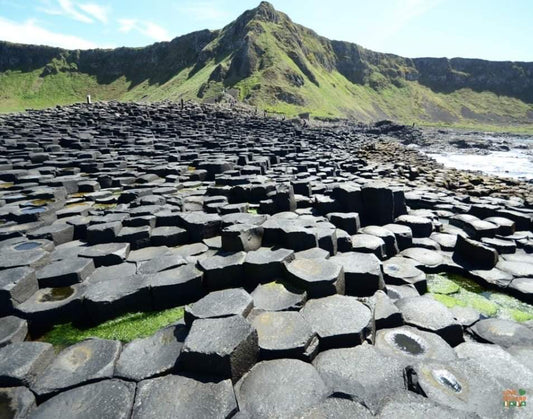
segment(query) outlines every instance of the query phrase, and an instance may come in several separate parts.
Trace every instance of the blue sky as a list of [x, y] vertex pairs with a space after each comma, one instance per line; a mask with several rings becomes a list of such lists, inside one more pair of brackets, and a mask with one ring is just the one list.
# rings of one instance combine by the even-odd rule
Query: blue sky
[[[296, 22], [304, 25], [329, 38], [354, 42], [371, 49], [411, 57], [431, 56], [438, 57], [465, 57], [498, 60], [533, 61], [533, 0], [304, 0], [280, 1], [270, 1], [277, 9], [286, 13]], [[229, 23], [245, 10], [256, 7], [260, 0], [153, 0], [149, 1], [133, 0], [0, 0], [0, 39], [14, 42], [52, 45], [67, 48], [85, 48], [131, 46], [136, 47], [167, 40], [200, 29], [218, 29]]]

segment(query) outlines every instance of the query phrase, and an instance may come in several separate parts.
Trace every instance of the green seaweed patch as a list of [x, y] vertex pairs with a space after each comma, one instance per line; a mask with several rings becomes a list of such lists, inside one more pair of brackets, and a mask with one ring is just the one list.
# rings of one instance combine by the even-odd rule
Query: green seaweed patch
[[71, 345], [89, 338], [97, 338], [115, 340], [119, 340], [123, 342], [129, 342], [137, 338], [141, 338], [149, 336], [161, 329], [183, 318], [184, 312], [183, 306], [162, 311], [141, 313], [130, 313], [105, 322], [93, 327], [84, 329], [76, 327], [72, 323], [60, 324], [55, 326], [47, 333], [38, 340], [48, 342], [55, 346], [64, 347]]
[[445, 274], [446, 278], [447, 278], [466, 290], [477, 294], [481, 293], [486, 290], [479, 284], [473, 280], [457, 274]]
[[517, 309], [511, 309], [513, 308], [507, 310], [510, 314], [512, 319], [517, 322], [525, 322], [531, 320], [533, 320], [533, 314], [531, 313], [522, 311]]
[[460, 286], [455, 282], [446, 278], [442, 275], [438, 274], [434, 274], [432, 275], [428, 275], [428, 291], [432, 293], [439, 294], [452, 294], [460, 291]]
[[0, 182], [0, 189], [6, 189], [10, 188], [15, 184], [12, 182]]
[[458, 293], [454, 296], [459, 300], [464, 302], [468, 306], [478, 311], [482, 314], [486, 316], [493, 317], [497, 314], [499, 309], [499, 305], [480, 295], [463, 289]]
[[434, 294], [430, 293], [429, 295], [446, 306], [446, 307], [451, 308], [456, 306], [460, 306], [465, 307], [467, 306], [466, 302], [463, 301], [448, 295], [440, 294]]
[[247, 213], [256, 215], [258, 214], [258, 210], [255, 208], [248, 208]]

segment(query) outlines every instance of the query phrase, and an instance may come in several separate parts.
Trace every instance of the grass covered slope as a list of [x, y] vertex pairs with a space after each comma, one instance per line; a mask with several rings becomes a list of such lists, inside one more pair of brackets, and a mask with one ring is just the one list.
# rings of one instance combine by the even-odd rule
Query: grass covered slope
[[[533, 63], [497, 63], [479, 60], [422, 58], [412, 59], [374, 52], [354, 44], [329, 40], [296, 23], [264, 1], [256, 8], [248, 11], [219, 31], [201, 31], [144, 48], [122, 48], [114, 50], [69, 51], [32, 46], [28, 51], [22, 46], [0, 44], [0, 94], [0, 111], [20, 110], [28, 107], [37, 108], [82, 101], [88, 93], [96, 100], [143, 100], [148, 101], [190, 99], [204, 101], [227, 99], [231, 96], [261, 109], [293, 116], [306, 112], [316, 117], [348, 117], [366, 121], [388, 118], [407, 123], [434, 124], [533, 131]], [[28, 60], [26, 52], [36, 56]]]

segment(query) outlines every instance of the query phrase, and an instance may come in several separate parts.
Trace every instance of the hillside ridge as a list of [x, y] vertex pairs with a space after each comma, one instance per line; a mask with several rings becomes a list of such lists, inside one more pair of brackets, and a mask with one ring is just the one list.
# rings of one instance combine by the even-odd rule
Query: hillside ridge
[[234, 98], [266, 110], [291, 115], [307, 112], [318, 117], [348, 117], [363, 120], [390, 118], [405, 122], [498, 125], [526, 127], [533, 123], [533, 63], [505, 61], [498, 62], [464, 58], [409, 58], [369, 50], [357, 44], [328, 39], [295, 22], [267, 2], [261, 2], [258, 7], [247, 11], [219, 31], [202, 30], [140, 48], [69, 50], [54, 47], [16, 44], [0, 41], [0, 110], [5, 111], [44, 107], [81, 101], [88, 92], [97, 100], [144, 100], [148, 101], [190, 99], [209, 102]]

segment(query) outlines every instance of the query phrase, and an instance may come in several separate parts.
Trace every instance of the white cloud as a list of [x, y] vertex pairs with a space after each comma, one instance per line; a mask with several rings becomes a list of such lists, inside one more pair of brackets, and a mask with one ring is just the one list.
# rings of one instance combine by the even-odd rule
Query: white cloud
[[186, 6], [179, 6], [178, 9], [179, 11], [188, 15], [196, 21], [211, 21], [217, 22], [224, 21], [231, 18], [231, 14], [225, 10], [219, 9], [214, 2], [207, 2], [196, 2], [193, 4]]
[[109, 7], [100, 5], [95, 3], [84, 3], [78, 4], [70, 0], [57, 0], [57, 2], [50, 0], [41, 0], [42, 7], [38, 7], [38, 10], [51, 15], [58, 15], [65, 16], [78, 21], [86, 23], [95, 23], [95, 20], [103, 23], [107, 23], [110, 9]]
[[138, 32], [154, 40], [159, 41], [167, 41], [171, 39], [170, 33], [164, 28], [154, 23], [149, 21], [145, 21], [137, 19], [132, 19], [124, 18], [122, 19], [118, 19], [119, 27], [119, 31], [124, 33], [128, 33], [132, 31]]
[[79, 7], [82, 10], [87, 14], [91, 16], [99, 21], [103, 23], [108, 23], [109, 7], [107, 7], [92, 3], [87, 4], [80, 4]]
[[74, 36], [53, 32], [37, 25], [36, 21], [32, 19], [26, 21], [22, 23], [16, 22], [0, 17], [0, 39], [11, 42], [30, 44], [47, 45], [70, 49], [86, 49], [97, 48], [97, 45], [90, 41]]

